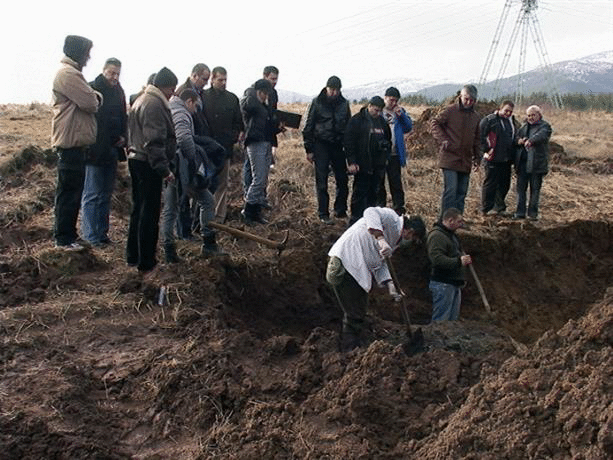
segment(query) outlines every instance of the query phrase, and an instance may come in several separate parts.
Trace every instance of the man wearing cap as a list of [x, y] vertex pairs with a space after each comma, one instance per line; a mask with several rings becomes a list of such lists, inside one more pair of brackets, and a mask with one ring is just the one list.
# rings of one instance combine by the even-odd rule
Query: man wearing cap
[[[398, 103], [400, 96], [400, 92], [396, 87], [391, 87], [386, 90], [384, 98], [385, 104], [382, 113], [383, 117], [389, 125], [392, 137], [392, 142], [391, 153], [386, 170], [392, 203], [392, 207], [400, 216], [405, 212], [404, 203], [404, 193], [402, 179], [401, 168], [406, 165], [406, 152], [404, 140], [404, 135], [412, 130], [412, 121], [410, 117], [402, 107]], [[378, 205], [382, 207], [386, 206], [387, 200], [384, 176], [379, 186]]]
[[178, 79], [172, 71], [164, 66], [156, 75], [152, 83], [145, 88], [144, 92], [135, 102], [129, 114], [129, 149], [128, 162], [132, 183], [133, 208], [130, 219], [127, 246], [127, 263], [136, 267], [141, 274], [151, 272], [157, 264], [155, 252], [157, 247], [162, 187], [163, 181], [172, 182], [176, 178], [173, 173], [176, 151], [176, 143], [174, 125], [168, 100], [174, 93]]
[[79, 250], [83, 248], [77, 241], [77, 232], [76, 227], [85, 177], [85, 156], [90, 146], [96, 142], [97, 126], [95, 115], [103, 101], [103, 97], [88, 84], [82, 73], [83, 68], [89, 60], [92, 43], [89, 39], [80, 36], [70, 35], [65, 38], [63, 51], [65, 55], [61, 61], [62, 66], [55, 75], [52, 94], [53, 100], [52, 133], [51, 144], [58, 157], [58, 171], [54, 213], [55, 217], [53, 233], [57, 248], [68, 250]]
[[377, 204], [378, 189], [384, 177], [387, 164], [391, 150], [391, 132], [389, 126], [380, 114], [385, 104], [382, 98], [378, 96], [374, 96], [365, 107], [350, 119], [345, 132], [344, 145], [349, 174], [354, 174], [351, 201], [351, 215], [349, 223], [351, 225], [361, 218], [365, 209]]
[[444, 186], [441, 205], [441, 215], [448, 208], [455, 208], [464, 213], [465, 199], [468, 190], [471, 165], [478, 170], [481, 158], [481, 147], [479, 125], [481, 117], [475, 110], [474, 106], [477, 100], [477, 88], [473, 85], [465, 85], [461, 90], [459, 98], [431, 120], [431, 132], [434, 138], [440, 143], [439, 156], [439, 166], [443, 172]]
[[323, 223], [331, 223], [329, 211], [328, 176], [331, 167], [335, 177], [336, 187], [336, 192], [334, 204], [334, 213], [337, 218], [345, 218], [347, 214], [348, 182], [346, 160], [343, 151], [343, 141], [346, 125], [351, 117], [351, 113], [348, 101], [341, 94], [341, 80], [336, 76], [331, 76], [327, 81], [326, 86], [312, 102], [309, 108], [305, 124], [302, 133], [308, 162], [315, 163], [315, 181], [318, 205], [318, 216]]
[[368, 293], [371, 289], [373, 278], [379, 286], [387, 285], [389, 294], [396, 300], [400, 300], [402, 294], [397, 291], [392, 281], [389, 269], [385, 261], [400, 244], [404, 240], [419, 241], [424, 238], [426, 231], [425, 225], [421, 216], [398, 216], [391, 208], [371, 207], [363, 211], [363, 217], [346, 230], [334, 244], [328, 253], [329, 259], [326, 274], [326, 279], [333, 289], [338, 302], [343, 312], [343, 323], [341, 339], [341, 351], [348, 351], [363, 344], [364, 320], [368, 303]]
[[262, 215], [262, 204], [265, 199], [267, 186], [274, 129], [272, 115], [270, 108], [266, 103], [269, 94], [272, 90], [272, 84], [264, 78], [256, 81], [254, 85], [246, 90], [244, 97], [240, 100], [240, 105], [245, 127], [245, 146], [250, 165], [251, 175], [251, 182], [248, 186], [245, 197], [245, 207], [240, 213], [248, 224], [259, 223], [266, 224], [267, 222]]
[[103, 95], [103, 103], [96, 115], [97, 125], [97, 136], [95, 144], [90, 147], [86, 160], [85, 184], [81, 201], [82, 212], [81, 229], [83, 238], [96, 247], [104, 247], [112, 242], [108, 236], [110, 207], [117, 169], [118, 160], [126, 161], [125, 148], [127, 140], [127, 118], [125, 94], [119, 82], [119, 78], [121, 70], [121, 62], [115, 58], [108, 58], [104, 65], [102, 72], [90, 85]]

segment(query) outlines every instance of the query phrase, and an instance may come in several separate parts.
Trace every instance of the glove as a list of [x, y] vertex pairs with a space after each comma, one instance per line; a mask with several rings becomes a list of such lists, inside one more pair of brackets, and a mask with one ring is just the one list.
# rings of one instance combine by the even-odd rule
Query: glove
[[392, 253], [392, 250], [390, 246], [385, 240], [384, 238], [380, 238], [376, 240], [379, 247], [379, 252], [383, 258], [391, 257]]
[[393, 282], [392, 281], [388, 281], [387, 285], [389, 294], [393, 298], [395, 302], [400, 302], [402, 299], [402, 294], [398, 292]]

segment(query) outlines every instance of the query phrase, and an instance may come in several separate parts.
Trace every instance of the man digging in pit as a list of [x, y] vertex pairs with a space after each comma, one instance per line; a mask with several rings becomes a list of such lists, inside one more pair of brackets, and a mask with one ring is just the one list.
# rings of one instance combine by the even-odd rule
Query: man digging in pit
[[397, 301], [401, 301], [401, 294], [396, 290], [385, 259], [390, 256], [403, 240], [419, 241], [424, 238], [426, 231], [424, 222], [420, 216], [398, 215], [392, 208], [370, 207], [365, 210], [362, 217], [343, 233], [330, 249], [326, 277], [334, 292], [343, 313], [341, 341], [341, 351], [346, 352], [364, 344], [364, 323], [368, 301], [368, 294], [372, 287], [373, 276], [379, 286], [387, 285], [389, 294]]
[[444, 211], [440, 222], [435, 223], [433, 229], [428, 233], [427, 242], [428, 256], [431, 263], [431, 274], [429, 286], [432, 294], [433, 304], [432, 321], [456, 320], [459, 318], [461, 299], [461, 290], [465, 283], [465, 272], [464, 267], [472, 263], [471, 256], [463, 253], [455, 231], [463, 225], [463, 215], [457, 208], [450, 208]]

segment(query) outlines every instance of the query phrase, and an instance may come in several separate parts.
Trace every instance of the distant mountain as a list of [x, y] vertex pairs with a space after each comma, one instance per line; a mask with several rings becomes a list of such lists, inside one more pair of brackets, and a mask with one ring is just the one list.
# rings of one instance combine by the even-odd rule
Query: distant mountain
[[297, 103], [307, 103], [312, 100], [312, 96], [310, 96], [295, 92], [279, 89], [277, 90], [279, 97], [279, 102], [284, 104]]
[[[579, 59], [560, 62], [551, 66], [554, 76], [555, 83], [560, 94], [571, 93], [613, 93], [613, 50], [587, 56]], [[449, 81], [441, 82], [397, 78], [378, 81], [350, 88], [343, 88], [342, 93], [349, 101], [360, 101], [376, 95], [383, 95], [388, 87], [393, 86], [397, 87], [402, 95], [417, 94], [439, 101], [455, 94], [465, 82], [453, 82]], [[524, 74], [523, 89], [525, 96], [535, 92], [548, 92], [546, 73], [543, 68], [539, 67]], [[310, 96], [290, 91], [279, 90], [279, 100], [283, 103], [302, 102], [309, 103], [315, 95]], [[516, 92], [517, 86], [517, 74], [510, 77], [500, 80], [498, 95], [510, 95]], [[495, 82], [491, 81], [478, 87], [480, 98], [489, 99], [495, 98], [494, 92]]]
[[401, 95], [405, 95], [416, 92], [423, 88], [436, 84], [437, 82], [421, 80], [405, 80], [398, 78], [396, 79], [389, 79], [370, 83], [350, 88], [344, 88], [342, 90], [344, 97], [351, 101], [359, 101], [365, 99], [369, 99], [374, 96], [377, 95], [383, 96], [387, 88], [394, 86], [400, 91]]
[[[560, 94], [573, 93], [613, 93], [613, 50], [588, 56], [578, 59], [555, 63], [551, 67], [557, 89]], [[497, 82], [491, 81], [479, 87], [480, 97], [490, 99], [497, 96], [515, 94], [518, 84], [518, 75], [499, 80], [497, 94], [493, 94]], [[548, 83], [549, 79], [543, 67], [524, 73], [523, 86], [523, 91], [525, 95], [537, 92], [549, 92]], [[462, 83], [451, 84], [440, 84], [420, 89], [417, 93], [433, 99], [441, 100], [455, 94], [462, 85]]]

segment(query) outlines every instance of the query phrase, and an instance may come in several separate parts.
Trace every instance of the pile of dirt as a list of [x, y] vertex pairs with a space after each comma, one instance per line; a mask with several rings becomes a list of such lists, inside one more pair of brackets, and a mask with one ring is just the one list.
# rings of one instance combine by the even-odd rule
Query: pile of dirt
[[577, 321], [570, 321], [562, 329], [545, 333], [529, 351], [509, 359], [496, 373], [483, 376], [482, 381], [472, 388], [466, 401], [449, 419], [442, 429], [417, 442], [405, 453], [416, 458], [432, 459], [447, 458], [586, 458], [601, 459], [613, 457], [613, 406], [611, 400], [613, 389], [613, 290], [609, 289], [608, 294], [603, 301], [594, 306], [586, 316]]
[[[198, 241], [178, 241], [182, 264], [162, 265], [157, 275], [143, 280], [125, 265], [124, 245], [129, 209], [129, 178], [122, 164], [114, 200], [110, 236], [121, 244], [71, 253], [53, 250], [50, 233], [55, 170], [44, 146], [3, 156], [7, 168], [0, 200], [0, 448], [6, 458], [109, 458], [113, 459], [310, 458], [609, 458], [613, 444], [610, 395], [613, 298], [602, 296], [613, 283], [613, 222], [600, 216], [610, 207], [608, 184], [590, 183], [592, 193], [578, 192], [565, 179], [555, 183], [557, 193], [570, 192], [583, 212], [582, 220], [568, 219], [562, 199], [547, 195], [546, 222], [519, 222], [508, 219], [474, 218], [470, 230], [458, 232], [466, 251], [470, 254], [494, 312], [487, 313], [472, 278], [464, 289], [460, 322], [430, 324], [429, 264], [423, 245], [405, 244], [394, 253], [393, 262], [408, 298], [413, 330], [422, 328], [426, 349], [409, 357], [402, 348], [407, 339], [400, 309], [381, 288], [373, 289], [367, 320], [369, 344], [347, 354], [339, 353], [340, 308], [324, 279], [327, 251], [347, 226], [343, 219], [324, 226], [315, 215], [312, 166], [305, 162], [297, 134], [281, 139], [277, 164], [269, 183], [270, 225], [249, 227], [240, 221], [242, 198], [240, 161], [232, 165], [228, 225], [278, 241], [289, 231], [288, 247], [282, 252], [220, 232], [218, 241], [231, 257], [200, 259]], [[436, 217], [439, 190], [432, 194], [432, 159], [417, 156], [412, 165], [407, 204], [431, 223]], [[26, 110], [27, 121], [49, 123]], [[24, 127], [22, 115], [13, 121]], [[11, 114], [0, 113], [3, 124]], [[567, 164], [575, 172], [581, 165]]]

